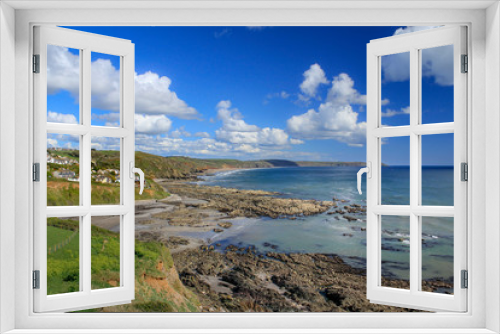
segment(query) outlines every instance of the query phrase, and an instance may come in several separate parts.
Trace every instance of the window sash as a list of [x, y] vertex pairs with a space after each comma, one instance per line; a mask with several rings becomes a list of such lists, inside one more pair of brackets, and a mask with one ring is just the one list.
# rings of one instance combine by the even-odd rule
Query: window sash
[[[134, 113], [134, 46], [130, 41], [60, 28], [40, 26], [34, 30], [34, 54], [40, 54], [40, 73], [34, 74], [34, 162], [40, 162], [40, 182], [34, 183], [34, 270], [40, 270], [40, 289], [33, 290], [35, 312], [61, 312], [92, 308], [106, 305], [127, 303], [134, 298], [135, 269], [134, 260], [134, 209], [134, 180], [129, 177], [135, 154]], [[80, 124], [65, 124], [47, 123], [47, 48], [49, 44], [80, 50]], [[80, 291], [53, 295], [47, 295], [47, 228], [46, 218], [51, 217], [71, 217], [80, 216], [79, 271]], [[79, 186], [80, 206], [47, 207], [47, 187], [46, 166], [47, 136], [51, 133], [76, 135], [80, 137], [80, 181]], [[91, 126], [91, 52], [96, 52], [120, 56], [120, 81], [121, 85], [120, 98], [121, 128]], [[92, 290], [91, 285], [91, 217], [104, 215], [120, 215], [120, 286], [106, 289]], [[121, 201], [119, 205], [91, 205], [91, 145], [92, 135], [120, 138], [120, 169], [121, 173], [120, 192]]]
[[[467, 53], [465, 40], [466, 34], [466, 27], [444, 27], [371, 41], [367, 49], [368, 65], [367, 94], [367, 161], [371, 163], [372, 177], [367, 180], [367, 297], [374, 303], [436, 311], [454, 311], [465, 312], [467, 308], [467, 290], [461, 288], [461, 278], [460, 271], [467, 268], [467, 183], [460, 181], [460, 163], [467, 162], [467, 112], [467, 76], [460, 73], [460, 56]], [[440, 46], [454, 44], [454, 123], [419, 124], [421, 97], [420, 50]], [[421, 218], [427, 216], [454, 217], [454, 296], [420, 291], [421, 285]], [[421, 179], [421, 147], [420, 136], [426, 134], [442, 134], [454, 132], [454, 206], [447, 207], [424, 206], [419, 204]], [[381, 215], [408, 215], [410, 219], [410, 290], [398, 289], [381, 286]], [[410, 126], [381, 127], [381, 56], [399, 53], [410, 52]], [[381, 141], [383, 137], [410, 136], [410, 205], [381, 205]]]

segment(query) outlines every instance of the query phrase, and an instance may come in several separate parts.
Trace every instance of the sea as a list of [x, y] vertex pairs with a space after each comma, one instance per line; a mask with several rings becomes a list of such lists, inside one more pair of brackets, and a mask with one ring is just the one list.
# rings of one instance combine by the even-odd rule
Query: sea
[[[254, 246], [257, 252], [264, 254], [271, 251], [289, 253], [295, 252], [336, 254], [353, 267], [366, 268], [366, 214], [355, 215], [358, 220], [349, 222], [339, 214], [322, 213], [314, 216], [300, 217], [296, 220], [263, 218], [256, 219], [240, 218], [232, 220], [234, 226], [220, 234], [208, 232], [203, 235], [189, 235], [204, 238], [209, 244], [218, 245], [217, 249], [222, 249], [231, 244], [240, 247]], [[339, 206], [354, 204], [366, 205], [364, 176], [361, 196], [357, 191], [356, 174], [360, 167], [294, 167], [226, 171], [204, 177], [198, 184], [205, 185], [278, 192], [280, 197], [305, 199], [326, 200], [338, 199], [347, 201], [344, 203], [338, 202]], [[453, 218], [433, 217], [422, 217], [422, 276], [423, 280], [434, 279], [452, 282], [453, 276]], [[409, 279], [409, 217], [401, 216], [382, 216], [381, 265], [383, 276], [388, 278]], [[422, 171], [422, 205], [453, 206], [453, 166], [423, 166]], [[382, 185], [381, 190], [382, 204], [395, 205], [409, 205], [409, 166], [383, 166], [382, 171]]]

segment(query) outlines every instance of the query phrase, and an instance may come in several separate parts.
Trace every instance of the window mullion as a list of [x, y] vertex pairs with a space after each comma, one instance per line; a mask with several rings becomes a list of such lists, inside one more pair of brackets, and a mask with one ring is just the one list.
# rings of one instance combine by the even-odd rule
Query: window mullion
[[[80, 242], [81, 252], [81, 261], [80, 265], [81, 271], [81, 280], [83, 287], [82, 291], [90, 294], [91, 288], [91, 216], [89, 210], [82, 220], [82, 234]], [[91, 204], [91, 132], [87, 131], [83, 136], [80, 161], [81, 174], [80, 177], [80, 193], [82, 197], [82, 203], [85, 208], [90, 208]], [[86, 48], [82, 52], [82, 99], [82, 123], [89, 131], [91, 124], [91, 53], [90, 49]]]
[[418, 169], [420, 157], [420, 148], [419, 137], [414, 131], [419, 123], [420, 88], [419, 77], [419, 53], [418, 49], [412, 48], [410, 51], [410, 126], [411, 130], [410, 137], [410, 206], [411, 210], [410, 217], [410, 290], [413, 294], [419, 291], [420, 272], [419, 268], [420, 256], [419, 251], [420, 247], [419, 224], [419, 217], [415, 214], [414, 210], [418, 205], [420, 201], [419, 197], [420, 193], [419, 189], [420, 169]]

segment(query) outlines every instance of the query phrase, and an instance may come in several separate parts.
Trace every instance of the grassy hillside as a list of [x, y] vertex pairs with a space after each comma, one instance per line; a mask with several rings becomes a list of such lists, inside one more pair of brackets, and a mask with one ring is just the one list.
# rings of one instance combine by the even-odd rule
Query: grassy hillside
[[[183, 286], [179, 279], [169, 250], [161, 243], [136, 241], [135, 245], [136, 299], [130, 304], [90, 310], [85, 312], [193, 312], [198, 310], [199, 302], [194, 294]], [[47, 257], [48, 271], [47, 275], [48, 289], [48, 294], [66, 293], [79, 290], [79, 221], [71, 219], [49, 218], [47, 222], [47, 236], [48, 242]], [[91, 284], [93, 289], [108, 288], [118, 286], [120, 281], [119, 254], [119, 234], [92, 225], [91, 232], [92, 238], [91, 242], [92, 264]]]

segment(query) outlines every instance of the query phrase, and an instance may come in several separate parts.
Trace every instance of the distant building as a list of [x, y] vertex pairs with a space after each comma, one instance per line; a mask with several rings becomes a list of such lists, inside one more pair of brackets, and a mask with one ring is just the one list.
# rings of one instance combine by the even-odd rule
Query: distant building
[[59, 178], [70, 179], [70, 178], [74, 179], [76, 175], [76, 173], [70, 170], [66, 169], [63, 169], [55, 171], [54, 170], [53, 175], [54, 177]]
[[105, 183], [112, 183], [113, 181], [110, 177], [103, 175], [98, 175], [95, 179], [96, 182]]

